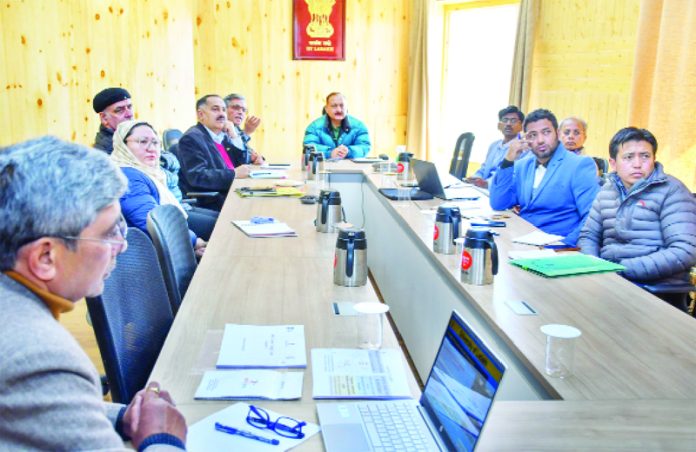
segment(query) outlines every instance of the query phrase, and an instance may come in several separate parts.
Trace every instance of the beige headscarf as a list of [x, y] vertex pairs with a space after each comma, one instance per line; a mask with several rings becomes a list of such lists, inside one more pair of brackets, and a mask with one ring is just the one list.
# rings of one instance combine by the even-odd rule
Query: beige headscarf
[[166, 182], [166, 176], [163, 169], [159, 165], [152, 167], [144, 164], [136, 158], [125, 142], [125, 138], [132, 129], [137, 125], [149, 125], [141, 121], [129, 120], [119, 124], [113, 136], [113, 142], [114, 148], [111, 157], [112, 161], [121, 167], [128, 167], [136, 169], [148, 176], [154, 184], [159, 194], [159, 199], [160, 205], [170, 204], [175, 206], [180, 209], [184, 216], [188, 216], [184, 209], [174, 195], [168, 188]]

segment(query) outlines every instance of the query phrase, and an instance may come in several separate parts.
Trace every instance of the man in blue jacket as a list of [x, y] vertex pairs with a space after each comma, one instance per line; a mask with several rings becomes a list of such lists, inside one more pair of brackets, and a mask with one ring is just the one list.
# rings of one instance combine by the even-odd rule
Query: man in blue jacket
[[365, 124], [356, 118], [347, 114], [346, 98], [340, 93], [334, 92], [327, 96], [323, 116], [310, 123], [305, 132], [303, 145], [313, 144], [318, 152], [322, 152], [326, 158], [336, 159], [365, 157], [369, 152], [371, 147], [369, 135]]
[[[599, 189], [596, 174], [596, 165], [591, 158], [577, 155], [566, 150], [559, 141], [557, 133], [558, 125], [556, 117], [549, 110], [539, 109], [529, 114], [524, 121], [525, 139], [510, 145], [507, 153], [493, 179], [490, 189], [490, 199], [491, 207], [496, 210], [503, 210], [519, 205], [521, 216], [538, 228], [547, 233], [563, 236], [565, 244], [576, 245], [580, 230]], [[526, 148], [530, 148], [536, 158], [516, 159]]]

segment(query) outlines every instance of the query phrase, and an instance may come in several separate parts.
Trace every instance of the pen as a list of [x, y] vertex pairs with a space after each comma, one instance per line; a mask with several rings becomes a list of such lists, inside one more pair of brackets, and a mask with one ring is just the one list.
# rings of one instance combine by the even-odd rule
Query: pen
[[218, 431], [233, 435], [238, 435], [250, 439], [273, 445], [279, 445], [280, 443], [278, 439], [271, 439], [259, 436], [251, 432], [250, 432], [232, 427], [226, 426], [217, 422], [215, 424], [215, 429]]
[[269, 172], [252, 172], [253, 177], [254, 176], [267, 175], [273, 174]]
[[479, 199], [479, 197], [456, 197], [451, 199], [454, 201], [474, 201]]
[[506, 227], [506, 223], [503, 221], [491, 221], [489, 222], [485, 222], [477, 223], [473, 222], [472, 221], [471, 226], [492, 227]]

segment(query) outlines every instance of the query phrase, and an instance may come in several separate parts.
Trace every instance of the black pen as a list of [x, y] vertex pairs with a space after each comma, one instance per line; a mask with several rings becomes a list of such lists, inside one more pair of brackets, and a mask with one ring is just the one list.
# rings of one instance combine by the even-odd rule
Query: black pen
[[259, 436], [251, 432], [224, 425], [217, 422], [215, 424], [215, 429], [218, 431], [233, 435], [238, 435], [250, 439], [273, 445], [279, 445], [280, 443], [278, 439], [272, 439]]

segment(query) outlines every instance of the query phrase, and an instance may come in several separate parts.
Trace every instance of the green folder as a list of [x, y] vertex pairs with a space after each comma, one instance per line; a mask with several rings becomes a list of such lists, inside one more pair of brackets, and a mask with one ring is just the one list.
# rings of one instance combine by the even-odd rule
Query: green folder
[[626, 268], [624, 266], [593, 256], [578, 253], [576, 254], [568, 254], [542, 258], [522, 259], [511, 260], [511, 264], [518, 266], [526, 270], [548, 277], [556, 277], [595, 273], [623, 271]]

